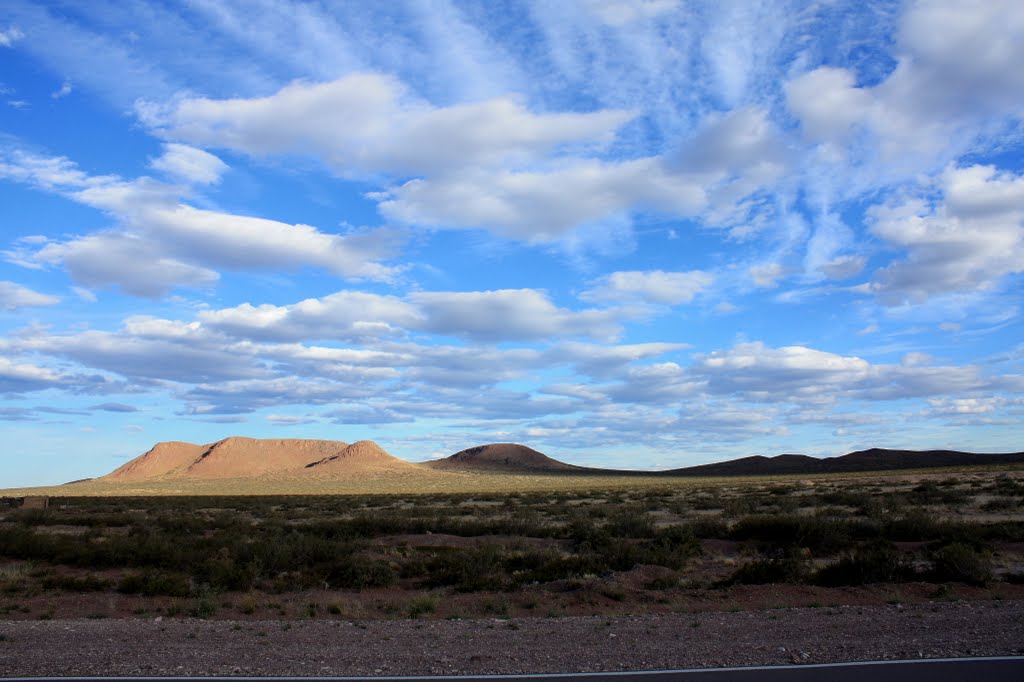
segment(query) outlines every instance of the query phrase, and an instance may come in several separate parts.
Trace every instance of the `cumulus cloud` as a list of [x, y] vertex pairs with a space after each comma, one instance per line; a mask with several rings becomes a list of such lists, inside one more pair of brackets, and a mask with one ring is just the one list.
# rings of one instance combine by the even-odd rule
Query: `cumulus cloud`
[[192, 183], [210, 184], [218, 182], [229, 166], [216, 156], [200, 149], [183, 144], [173, 143], [164, 143], [164, 152], [161, 156], [151, 161], [150, 167], [167, 173], [173, 177]]
[[620, 331], [617, 319], [622, 313], [614, 310], [595, 310], [573, 311], [555, 306], [547, 295], [539, 291], [527, 289], [475, 292], [413, 292], [408, 298], [421, 309], [423, 316], [422, 329], [435, 334], [461, 336], [483, 341], [498, 341], [512, 339], [550, 339], [560, 337], [612, 337]]
[[1013, 390], [1024, 383], [1024, 377], [1009, 375], [988, 378], [977, 366], [936, 365], [919, 359], [908, 364], [874, 364], [855, 356], [845, 356], [802, 346], [771, 348], [760, 342], [737, 344], [732, 349], [699, 355], [689, 370], [694, 377], [706, 382], [706, 390], [712, 394], [738, 396], [762, 402], [803, 401], [831, 403], [841, 399], [872, 400], [898, 400], [986, 390]]
[[611, 162], [582, 158], [555, 159], [542, 168], [482, 168], [413, 179], [382, 192], [370, 193], [384, 216], [401, 223], [447, 229], [486, 229], [502, 237], [532, 242], [562, 241], [583, 226], [627, 222], [634, 211], [645, 211], [674, 216], [696, 216], [712, 205], [711, 222], [725, 223], [737, 219], [736, 202], [776, 179], [785, 166], [785, 154], [774, 127], [766, 121], [764, 110], [749, 109], [729, 114], [706, 125], [670, 164], [658, 156]]
[[980, 5], [966, 0], [953, 0], [946, 2], [913, 2], [902, 17], [897, 46], [899, 58], [895, 69], [878, 85], [858, 85], [856, 76], [849, 68], [820, 67], [795, 78], [785, 85], [787, 106], [797, 116], [806, 134], [817, 141], [838, 142], [859, 131], [874, 136], [885, 159], [907, 164], [907, 154], [927, 159], [948, 153], [951, 147], [962, 149], [981, 132], [1003, 124], [1006, 117], [1019, 119], [1021, 113], [1019, 103], [1024, 96], [1024, 76], [1018, 66], [1024, 59], [1024, 46], [1018, 38], [1024, 30], [1024, 8], [1013, 0], [998, 0]]
[[703, 217], [707, 223], [730, 228], [734, 236], [745, 237], [759, 230], [752, 217], [753, 212], [765, 213], [768, 209], [750, 201], [748, 197], [773, 188], [791, 164], [791, 155], [778, 128], [770, 121], [768, 111], [759, 107], [748, 107], [706, 117], [693, 137], [684, 144], [672, 161], [673, 170], [705, 190], [708, 207]]
[[199, 318], [207, 326], [234, 334], [276, 340], [367, 338], [402, 334], [412, 331], [484, 341], [551, 339], [561, 337], [610, 337], [618, 332], [618, 320], [623, 313], [617, 310], [595, 310], [573, 311], [555, 306], [544, 292], [528, 289], [473, 292], [412, 292], [403, 299], [392, 296], [346, 291], [285, 306], [243, 304], [234, 308], [201, 312]]
[[733, 404], [727, 401], [710, 401], [706, 402], [689, 403], [683, 406], [674, 426], [700, 435], [705, 438], [713, 435], [716, 441], [725, 440], [735, 442], [763, 436], [784, 435], [788, 433], [787, 428], [781, 424], [777, 410], [741, 404]]
[[601, 278], [594, 287], [583, 292], [579, 298], [589, 301], [625, 301], [638, 300], [650, 303], [666, 305], [676, 305], [690, 302], [713, 283], [714, 277], [705, 271], [669, 272], [655, 270], [653, 271], [624, 271], [614, 272]]
[[707, 117], [694, 137], [683, 146], [675, 162], [682, 171], [717, 175], [751, 173], [764, 180], [776, 177], [783, 171], [788, 155], [779, 132], [769, 119], [767, 110], [755, 107], [749, 107]]
[[27, 334], [7, 342], [8, 347], [19, 353], [39, 353], [72, 360], [85, 366], [117, 374], [138, 384], [153, 388], [154, 382], [165, 381], [192, 383], [206, 381], [217, 381], [266, 376], [270, 373], [267, 368], [254, 361], [251, 349], [230, 344], [221, 339], [212, 338], [205, 330], [194, 328], [189, 333], [174, 337], [149, 337], [132, 333], [128, 326], [117, 332], [90, 330], [74, 334], [52, 335], [41, 333]]
[[[130, 294], [156, 298], [177, 287], [208, 287], [220, 278], [215, 268], [232, 270], [295, 269], [310, 265], [347, 279], [388, 280], [397, 270], [380, 262], [392, 255], [399, 240], [396, 231], [385, 229], [334, 235], [311, 226], [196, 208], [182, 201], [180, 188], [143, 177], [130, 182], [114, 176], [91, 176], [63, 157], [43, 157], [17, 151], [0, 154], [0, 175], [44, 189], [106, 212], [116, 220], [117, 228], [63, 241], [45, 243], [34, 254], [23, 243], [18, 260], [64, 266], [76, 281], [90, 287], [119, 286]], [[219, 160], [203, 152], [178, 146], [156, 161], [190, 176], [192, 181], [213, 181]]]
[[532, 242], [548, 242], [560, 240], [582, 225], [597, 223], [643, 208], [672, 215], [694, 215], [704, 207], [706, 201], [702, 185], [691, 178], [670, 173], [659, 158], [646, 158], [615, 163], [586, 160], [566, 161], [549, 170], [469, 172], [415, 180], [371, 196], [379, 201], [379, 208], [386, 217], [402, 223], [452, 229], [478, 228], [487, 229], [503, 237]]
[[354, 339], [396, 334], [415, 326], [421, 321], [420, 313], [413, 305], [396, 297], [353, 291], [342, 291], [320, 298], [307, 299], [291, 305], [281, 306], [266, 304], [255, 306], [247, 303], [233, 308], [200, 312], [199, 318], [205, 325], [232, 334], [256, 339], [271, 340]]
[[589, 113], [533, 114], [515, 99], [503, 98], [439, 108], [411, 98], [396, 79], [374, 73], [359, 73], [326, 83], [296, 82], [265, 98], [220, 100], [190, 97], [163, 108], [147, 104], [138, 110], [143, 120], [166, 138], [214, 148], [226, 148], [254, 155], [312, 155], [343, 177], [370, 178], [392, 184], [383, 190], [369, 193], [385, 217], [398, 223], [444, 229], [485, 229], [505, 238], [534, 242], [562, 241], [584, 226], [626, 222], [633, 211], [650, 211], [675, 216], [695, 216], [707, 208], [711, 191], [711, 222], [730, 225], [743, 221], [750, 208], [736, 203], [777, 179], [787, 165], [787, 152], [765, 109], [751, 107], [711, 118], [668, 164], [660, 156], [608, 161], [594, 157], [635, 114], [624, 110], [602, 110]]
[[840, 139], [851, 133], [855, 125], [863, 123], [870, 112], [872, 105], [871, 93], [856, 86], [855, 75], [847, 69], [831, 67], [820, 67], [786, 82], [784, 87], [787, 105], [800, 121], [806, 135], [817, 140], [831, 140]]
[[56, 387], [62, 384], [62, 375], [50, 369], [27, 363], [18, 363], [6, 358], [0, 357], [0, 394], [16, 394]]
[[0, 281], [0, 309], [11, 311], [25, 307], [34, 307], [55, 305], [61, 301], [58, 297], [40, 293], [16, 283], [8, 281]]
[[661, 405], [672, 404], [686, 397], [699, 394], [702, 388], [700, 380], [689, 373], [686, 368], [674, 362], [662, 362], [629, 367], [623, 372], [619, 381], [610, 385], [605, 388], [607, 395], [614, 400], [624, 403], [648, 404]]
[[532, 114], [513, 98], [502, 98], [447, 107], [436, 107], [413, 98], [395, 78], [375, 73], [360, 73], [323, 83], [296, 82], [265, 98], [218, 100], [203, 98], [183, 99], [167, 109], [145, 104], [138, 110], [143, 120], [168, 138], [215, 148], [227, 148], [255, 155], [301, 154], [318, 157], [337, 173], [346, 177], [439, 173], [507, 162], [527, 162], [559, 146], [574, 143], [608, 143], [617, 128], [634, 116], [632, 112], [611, 110], [591, 113]]
[[834, 391], [842, 390], [866, 378], [870, 370], [869, 362], [857, 357], [846, 357], [801, 346], [770, 348], [759, 342], [739, 344], [728, 351], [718, 351], [699, 357], [691, 369], [695, 375], [706, 380], [709, 392], [719, 394], [737, 394], [768, 401], [785, 398], [831, 398]]
[[941, 294], [987, 290], [997, 287], [1008, 274], [1024, 272], [1024, 176], [997, 172], [993, 166], [975, 166], [964, 168], [948, 168], [941, 180], [943, 195], [941, 200], [909, 199], [901, 203], [881, 205], [870, 210], [872, 232], [891, 244], [906, 250], [906, 258], [892, 263], [876, 272], [872, 282], [862, 290], [878, 294], [883, 304], [898, 305], [906, 302], [919, 303]]
[[36, 262], [62, 265], [76, 281], [88, 287], [103, 288], [116, 285], [127, 293], [138, 296], [156, 298], [177, 287], [205, 288], [214, 284], [220, 279], [218, 273], [210, 269], [193, 265], [163, 254], [158, 243], [121, 233], [107, 232], [87, 236], [69, 241], [49, 244], [33, 255]]
[[369, 396], [368, 392], [340, 382], [311, 378], [287, 377], [286, 376], [198, 383], [187, 390], [182, 396], [187, 406], [186, 413], [197, 416], [226, 415], [248, 413], [264, 408], [272, 408], [290, 404], [323, 405], [353, 400], [360, 401]]
[[749, 274], [751, 279], [755, 285], [760, 288], [771, 288], [777, 286], [780, 279], [786, 274], [786, 270], [780, 263], [770, 262], [749, 267]]

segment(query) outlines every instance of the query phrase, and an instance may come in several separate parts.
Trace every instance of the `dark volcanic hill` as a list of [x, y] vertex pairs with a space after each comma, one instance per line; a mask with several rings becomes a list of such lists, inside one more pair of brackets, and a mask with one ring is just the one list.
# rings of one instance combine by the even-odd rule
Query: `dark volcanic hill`
[[830, 458], [816, 458], [803, 455], [786, 454], [773, 457], [755, 456], [698, 466], [669, 470], [664, 474], [687, 476], [730, 476], [865, 472], [995, 464], [1024, 463], [1024, 452], [1001, 454], [981, 454], [947, 450], [914, 451], [873, 448]]
[[448, 457], [423, 463], [427, 467], [434, 469], [451, 470], [483, 470], [493, 472], [503, 471], [514, 472], [588, 472], [590, 469], [565, 463], [547, 456], [526, 446], [512, 443], [497, 443], [473, 447], [463, 450]]

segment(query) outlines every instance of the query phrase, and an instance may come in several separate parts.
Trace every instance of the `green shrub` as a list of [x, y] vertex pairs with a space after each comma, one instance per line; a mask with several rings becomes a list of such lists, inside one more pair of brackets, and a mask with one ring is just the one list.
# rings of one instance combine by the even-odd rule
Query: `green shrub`
[[639, 509], [619, 509], [610, 514], [604, 528], [612, 537], [629, 538], [650, 538], [656, 533], [653, 521], [648, 513]]
[[141, 572], [128, 573], [122, 578], [118, 587], [118, 591], [129, 594], [142, 594], [146, 596], [172, 596], [181, 597], [189, 595], [191, 591], [190, 580], [185, 575], [156, 571], [146, 570]]
[[108, 589], [113, 585], [110, 580], [94, 575], [90, 574], [83, 576], [51, 575], [44, 576], [41, 581], [43, 589], [54, 589], [71, 592], [82, 592], [103, 591]]
[[503, 551], [498, 545], [484, 544], [478, 546], [437, 554], [428, 562], [429, 586], [451, 586], [460, 591], [468, 592], [503, 589], [506, 584]]
[[823, 517], [813, 517], [787, 514], [785, 515], [758, 515], [741, 518], [730, 531], [730, 537], [735, 540], [760, 542], [780, 546], [795, 546], [808, 548], [818, 553], [830, 554], [852, 547], [857, 539], [875, 536], [878, 531], [867, 520], [842, 520]]
[[980, 550], [966, 543], [954, 542], [932, 551], [931, 556], [933, 567], [930, 578], [938, 582], [956, 581], [974, 585], [983, 585], [991, 581], [992, 577], [991, 558], [987, 551]]
[[426, 594], [413, 598], [408, 605], [408, 614], [410, 618], [417, 618], [423, 615], [435, 613], [439, 604], [439, 600], [438, 596]]
[[376, 587], [386, 587], [395, 583], [397, 578], [394, 568], [387, 562], [380, 560], [375, 560], [356, 556], [352, 556], [339, 561], [331, 566], [325, 577], [324, 581], [332, 588], [362, 589]]
[[216, 612], [217, 608], [216, 604], [212, 598], [206, 596], [197, 598], [189, 612], [190, 616], [197, 618], [205, 619], [211, 617]]
[[842, 557], [835, 563], [820, 569], [814, 577], [814, 583], [826, 586], [852, 586], [876, 583], [898, 583], [916, 578], [916, 572], [912, 563], [900, 554], [899, 550], [890, 542], [879, 540], [858, 547]]
[[695, 536], [702, 539], [721, 539], [729, 537], [729, 525], [725, 520], [719, 517], [705, 517], [696, 519], [692, 524], [692, 528]]
[[1011, 511], [1017, 509], [1020, 505], [1020, 501], [1011, 497], [999, 497], [988, 501], [981, 505], [981, 510], [988, 512], [992, 512]]
[[761, 556], [743, 565], [726, 580], [723, 584], [746, 584], [801, 583], [805, 581], [810, 572], [809, 556], [800, 548], [791, 546], [767, 556]]

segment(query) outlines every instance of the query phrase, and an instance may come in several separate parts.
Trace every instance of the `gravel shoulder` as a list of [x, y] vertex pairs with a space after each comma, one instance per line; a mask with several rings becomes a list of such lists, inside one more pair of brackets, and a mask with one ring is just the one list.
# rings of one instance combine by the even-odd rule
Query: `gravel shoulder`
[[851, 606], [615, 617], [514, 618], [510, 619], [359, 621], [332, 620], [248, 621], [178, 619], [99, 619], [0, 621], [0, 676], [263, 675], [330, 676], [553, 673], [816, 663], [862, 660], [1024, 655], [1024, 600], [993, 600], [873, 606]]

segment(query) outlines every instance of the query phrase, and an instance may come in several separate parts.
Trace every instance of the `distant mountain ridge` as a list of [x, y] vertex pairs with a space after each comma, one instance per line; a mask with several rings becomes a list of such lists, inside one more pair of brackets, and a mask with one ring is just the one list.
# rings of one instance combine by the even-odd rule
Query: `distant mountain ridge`
[[950, 450], [930, 450], [920, 451], [872, 448], [829, 458], [818, 458], [795, 454], [786, 454], [773, 457], [754, 456], [703, 465], [670, 470], [662, 473], [685, 476], [722, 476], [845, 473], [910, 469], [920, 469], [991, 464], [1024, 463], [1024, 452], [1000, 454], [988, 453], [974, 453]]
[[494, 443], [471, 447], [444, 458], [416, 464], [394, 457], [372, 441], [365, 440], [350, 444], [340, 441], [299, 439], [262, 439], [231, 437], [204, 445], [179, 442], [163, 442], [97, 480], [116, 482], [172, 481], [262, 478], [334, 480], [358, 480], [362, 476], [390, 475], [436, 477], [448, 472], [465, 475], [471, 473], [682, 477], [796, 475], [882, 471], [993, 464], [1024, 463], [1024, 452], [1001, 454], [979, 454], [950, 450], [915, 451], [874, 448], [829, 458], [817, 458], [799, 454], [785, 454], [773, 457], [755, 456], [696, 466], [659, 471], [614, 470], [578, 466], [555, 459], [524, 445], [513, 443]]

